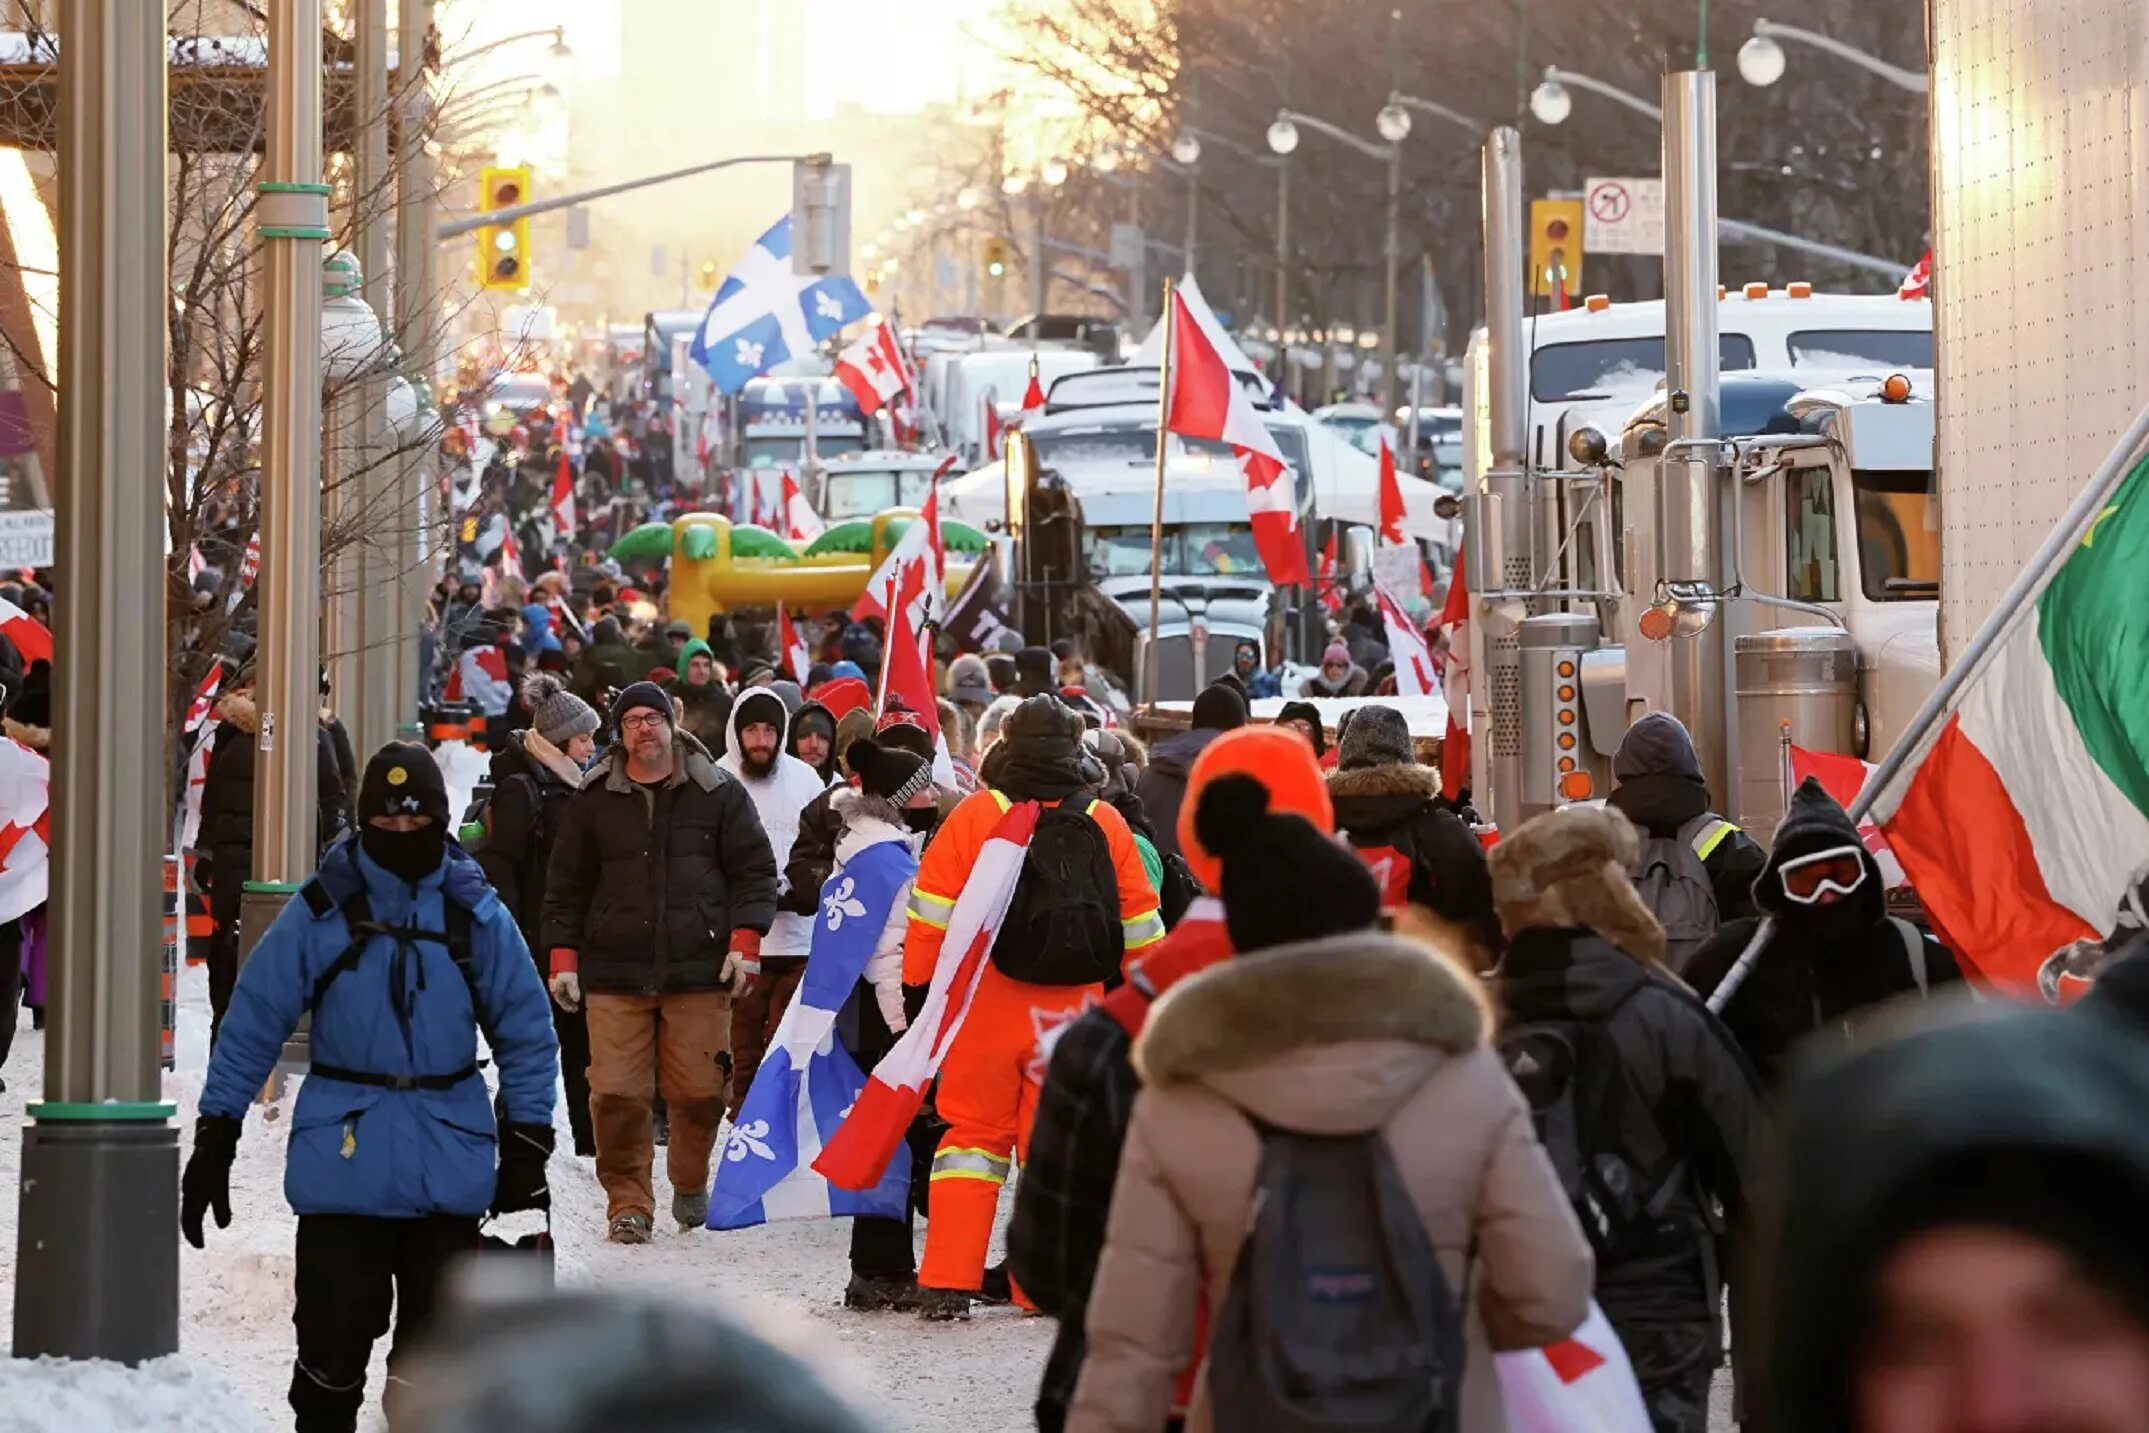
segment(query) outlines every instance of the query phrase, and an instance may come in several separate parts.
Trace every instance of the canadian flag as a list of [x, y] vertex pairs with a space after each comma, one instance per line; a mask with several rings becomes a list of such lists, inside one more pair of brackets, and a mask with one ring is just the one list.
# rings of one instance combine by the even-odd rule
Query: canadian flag
[[993, 461], [1002, 457], [1002, 439], [1003, 427], [998, 410], [996, 393], [990, 389], [983, 395], [983, 456], [985, 461]]
[[1434, 694], [1442, 684], [1429, 643], [1404, 607], [1385, 586], [1376, 582], [1374, 590], [1377, 604], [1382, 618], [1394, 667], [1398, 696], [1425, 696]]
[[1586, 1320], [1569, 1338], [1546, 1347], [1494, 1355], [1508, 1429], [1513, 1433], [1649, 1433], [1651, 1422], [1629, 1360], [1618, 1337], [1601, 1310], [1592, 1302]]
[[1933, 252], [1929, 248], [1899, 283], [1898, 298], [1907, 301], [1928, 298], [1933, 268]]
[[873, 325], [840, 353], [832, 375], [856, 397], [863, 417], [871, 417], [908, 388], [906, 366], [892, 324], [880, 322]]
[[[1838, 804], [1849, 808], [1876, 767], [1853, 756], [1809, 750], [1793, 744], [1789, 747], [1790, 786], [1794, 789], [1808, 777], [1816, 778]], [[1878, 825], [1869, 819], [1860, 822], [1859, 831], [1862, 842], [1875, 859], [1887, 888], [1897, 888], [1907, 884], [1907, 876]]]
[[779, 603], [777, 608], [779, 657], [788, 669], [792, 679], [804, 686], [812, 664], [808, 646], [799, 634], [785, 604]]
[[1318, 566], [1317, 585], [1323, 607], [1330, 613], [1339, 613], [1344, 605], [1344, 597], [1335, 579], [1338, 560], [1338, 533], [1333, 527], [1321, 553]]
[[795, 540], [810, 541], [824, 532], [824, 523], [806, 499], [789, 469], [785, 467], [781, 476], [781, 501], [783, 521], [782, 535]]
[[1167, 374], [1166, 428], [1182, 436], [1229, 443], [1245, 477], [1252, 534], [1272, 585], [1308, 584], [1310, 575], [1302, 541], [1291, 472], [1271, 434], [1179, 293], [1171, 293], [1170, 361]]
[[1402, 545], [1408, 542], [1404, 528], [1406, 510], [1400, 487], [1393, 449], [1384, 432], [1379, 445], [1378, 484], [1378, 538], [1385, 545]]
[[38, 660], [53, 661], [54, 637], [46, 626], [14, 603], [0, 597], [0, 631], [16, 648], [25, 667]]
[[1421, 552], [1405, 532], [1407, 513], [1391, 443], [1384, 432], [1380, 443], [1378, 473], [1378, 541], [1375, 564], [1376, 579], [1387, 583], [1393, 591], [1406, 597], [1431, 595], [1432, 583]]
[[13, 921], [46, 902], [49, 882], [50, 796], [50, 767], [47, 757], [11, 738], [0, 742], [0, 921]]
[[199, 685], [186, 714], [184, 729], [187, 733], [193, 733], [209, 719], [225, 673], [224, 661], [220, 659], [213, 663]]
[[1471, 757], [1469, 726], [1470, 677], [1468, 623], [1470, 601], [1462, 552], [1458, 551], [1438, 625], [1448, 645], [1442, 664], [1443, 692], [1449, 712], [1440, 763], [1443, 796], [1451, 802], [1457, 800], [1470, 779]]
[[497, 559], [497, 566], [502, 577], [524, 580], [525, 574], [511, 524], [503, 536]]
[[578, 524], [572, 472], [567, 455], [563, 450], [553, 478], [550, 501], [555, 534], [560, 538], [570, 540], [575, 536]]

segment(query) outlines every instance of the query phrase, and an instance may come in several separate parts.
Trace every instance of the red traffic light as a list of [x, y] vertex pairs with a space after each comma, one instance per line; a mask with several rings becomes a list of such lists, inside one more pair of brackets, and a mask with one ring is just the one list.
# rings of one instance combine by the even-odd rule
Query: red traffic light
[[1545, 230], [1546, 237], [1550, 240], [1557, 242], [1567, 238], [1569, 231], [1569, 225], [1564, 218], [1554, 217], [1547, 222]]
[[520, 182], [513, 179], [503, 179], [495, 184], [492, 190], [490, 208], [500, 208], [509, 207], [521, 202], [522, 196]]

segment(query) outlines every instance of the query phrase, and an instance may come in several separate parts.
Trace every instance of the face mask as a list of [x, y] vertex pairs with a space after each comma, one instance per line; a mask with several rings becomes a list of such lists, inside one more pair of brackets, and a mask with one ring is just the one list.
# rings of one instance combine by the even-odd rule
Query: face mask
[[921, 835], [930, 833], [938, 823], [939, 813], [936, 807], [906, 808], [903, 813], [904, 824], [912, 833]]
[[361, 827], [360, 841], [363, 852], [386, 871], [405, 880], [414, 882], [432, 874], [440, 865], [445, 850], [446, 832], [438, 823], [408, 832], [387, 831], [368, 825]]

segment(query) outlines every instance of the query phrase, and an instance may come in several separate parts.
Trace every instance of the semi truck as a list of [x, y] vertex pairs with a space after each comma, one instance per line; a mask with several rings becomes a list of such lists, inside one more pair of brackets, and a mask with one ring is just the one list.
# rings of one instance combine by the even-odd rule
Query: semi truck
[[[1938, 532], [1931, 475], [1935, 411], [1924, 303], [1721, 287], [1717, 277], [1713, 74], [1693, 72], [1665, 76], [1666, 300], [1620, 317], [1617, 305], [1590, 304], [1557, 324], [1540, 319], [1534, 346], [1523, 314], [1522, 149], [1513, 130], [1495, 130], [1484, 150], [1487, 328], [1473, 344], [1465, 408], [1481, 434], [1468, 457], [1463, 511], [1470, 597], [1472, 790], [1483, 812], [1500, 827], [1609, 789], [1611, 757], [1634, 719], [1665, 710], [1686, 723], [1719, 806], [1765, 842], [1781, 817], [1787, 744], [1865, 757], [1887, 749], [1937, 680]], [[1554, 372], [1586, 359], [1594, 376], [1577, 386]]]

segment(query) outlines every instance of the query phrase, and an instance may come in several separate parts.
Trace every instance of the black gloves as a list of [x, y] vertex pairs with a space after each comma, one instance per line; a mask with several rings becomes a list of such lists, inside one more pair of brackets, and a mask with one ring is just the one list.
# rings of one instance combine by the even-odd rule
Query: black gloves
[[205, 1248], [203, 1214], [213, 1208], [218, 1228], [227, 1228], [231, 1222], [230, 1173], [241, 1129], [240, 1120], [205, 1114], [198, 1119], [192, 1153], [183, 1172], [181, 1198], [181, 1226], [186, 1240], [197, 1249]]
[[548, 1125], [511, 1124], [503, 1126], [495, 1192], [490, 1212], [493, 1216], [529, 1210], [549, 1210], [550, 1201], [546, 1165], [554, 1147], [555, 1131]]

